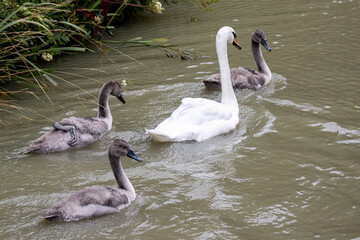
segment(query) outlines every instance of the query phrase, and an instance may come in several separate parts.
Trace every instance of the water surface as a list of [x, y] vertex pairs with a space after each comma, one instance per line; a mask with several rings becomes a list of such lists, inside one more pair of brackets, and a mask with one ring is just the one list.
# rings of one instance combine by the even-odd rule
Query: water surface
[[[212, 6], [215, 11], [205, 12], [191, 5], [169, 6], [163, 15], [146, 14], [137, 20], [118, 29], [112, 39], [125, 40], [140, 36], [146, 39], [168, 37], [169, 41], [185, 49], [196, 50], [203, 56], [192, 61], [181, 61], [179, 57], [172, 59], [166, 57], [163, 51], [145, 48], [122, 48], [116, 45], [104, 46], [112, 49], [109, 54], [115, 66], [106, 57], [92, 53], [59, 57], [50, 65], [60, 76], [84, 89], [76, 89], [63, 83], [62, 88], [51, 88], [50, 95], [55, 106], [50, 105], [44, 95], [40, 102], [26, 95], [18, 102], [21, 106], [36, 109], [50, 119], [32, 115], [35, 121], [30, 122], [13, 115], [6, 116], [12, 127], [1, 129], [0, 141], [1, 161], [0, 235], [2, 239], [266, 239], [360, 239], [360, 171], [359, 154], [360, 136], [359, 51], [358, 44], [360, 24], [359, 17], [360, 1], [280, 1], [222, 1]], [[255, 29], [262, 28], [273, 51], [263, 53], [273, 75], [272, 84], [257, 91], [242, 90], [236, 92], [240, 109], [240, 125], [234, 132], [201, 142], [169, 143], [157, 143], [145, 134], [145, 129], [154, 127], [170, 115], [184, 97], [202, 97], [219, 101], [220, 92], [205, 90], [201, 80], [219, 71], [215, 49], [215, 36], [218, 29], [226, 24], [236, 29], [242, 51], [229, 47], [230, 65], [254, 68], [250, 45], [250, 36]], [[119, 213], [89, 220], [67, 223], [51, 223], [38, 220], [46, 210], [61, 199], [85, 187], [95, 185], [116, 186], [106, 155], [108, 147], [114, 138], [125, 139], [145, 162], [139, 163], [123, 158], [123, 165], [139, 196], [130, 206]], [[109, 80], [132, 82], [124, 90], [125, 106], [115, 98], [109, 99], [114, 120], [112, 129], [98, 142], [81, 150], [38, 156], [23, 156], [19, 154], [29, 143], [51, 128], [52, 122], [68, 116], [95, 116], [97, 109], [94, 102], [102, 84]], [[200, 20], [195, 23], [190, 21], [190, 16], [195, 16]]]

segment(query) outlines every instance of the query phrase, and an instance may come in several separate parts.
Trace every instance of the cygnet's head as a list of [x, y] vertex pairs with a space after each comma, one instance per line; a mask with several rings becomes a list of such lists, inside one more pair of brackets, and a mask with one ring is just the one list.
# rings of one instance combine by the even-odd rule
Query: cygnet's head
[[124, 104], [125, 104], [125, 101], [122, 95], [122, 91], [121, 86], [118, 82], [114, 81], [110, 81], [110, 82], [112, 86], [112, 92], [111, 90], [110, 94], [116, 97]]
[[129, 144], [125, 141], [123, 140], [115, 139], [112, 143], [109, 148], [109, 155], [116, 157], [126, 156], [140, 162], [142, 161], [130, 148]]
[[261, 30], [257, 29], [259, 30], [254, 31], [252, 34], [252, 38], [251, 38], [253, 42], [259, 43], [263, 45], [268, 51], [271, 51], [271, 49], [268, 44], [266, 38], [265, 33]]

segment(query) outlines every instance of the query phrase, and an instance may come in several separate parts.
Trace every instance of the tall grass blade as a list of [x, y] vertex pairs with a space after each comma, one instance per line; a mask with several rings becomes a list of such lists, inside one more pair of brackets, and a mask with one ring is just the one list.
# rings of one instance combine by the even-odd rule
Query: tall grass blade
[[85, 34], [85, 36], [89, 37], [90, 39], [90, 37], [89, 33], [85, 31], [85, 30], [78, 26], [69, 22], [64, 21], [60, 21], [60, 23], [70, 26], [78, 30], [84, 34]]
[[19, 19], [7, 24], [4, 26], [0, 28], [0, 32], [2, 32], [6, 29], [16, 24], [21, 23], [28, 23], [36, 25], [41, 27], [45, 29], [52, 37], [53, 34], [52, 33], [47, 27], [40, 23], [33, 21], [29, 20]]

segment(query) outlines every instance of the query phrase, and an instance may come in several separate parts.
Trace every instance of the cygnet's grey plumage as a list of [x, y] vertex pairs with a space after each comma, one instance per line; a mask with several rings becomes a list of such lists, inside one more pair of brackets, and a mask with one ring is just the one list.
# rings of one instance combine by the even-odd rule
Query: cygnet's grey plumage
[[127, 142], [123, 140], [116, 139], [111, 144], [108, 151], [109, 159], [118, 187], [118, 189], [104, 186], [96, 186], [88, 187], [75, 193], [69, 197], [62, 200], [49, 209], [43, 218], [47, 220], [67, 221], [84, 219], [96, 216], [99, 216], [107, 214], [115, 213], [126, 207], [137, 197], [133, 186], [123, 170], [120, 160], [120, 156], [126, 156], [140, 162], [142, 161], [130, 148]]
[[[25, 150], [21, 153], [32, 153], [41, 154], [66, 150], [70, 148], [79, 148], [91, 144], [103, 136], [112, 126], [112, 117], [108, 103], [109, 95], [116, 96], [122, 103], [126, 103], [122, 96], [121, 85], [115, 81], [109, 81], [103, 85], [99, 93], [99, 108], [97, 117], [73, 117], [65, 118], [54, 124], [54, 129], [46, 133], [36, 140]], [[65, 129], [73, 130], [76, 135], [76, 138], [74, 142], [74, 137], [71, 132]]]
[[[233, 88], [242, 89], [250, 89], [254, 90], [264, 85], [268, 84], [271, 80], [272, 75], [270, 70], [264, 59], [260, 46], [261, 43], [268, 51], [272, 51], [271, 50], [267, 43], [265, 33], [261, 30], [257, 30], [252, 33], [251, 42], [252, 50], [254, 59], [258, 69], [258, 71], [256, 71], [244, 68], [243, 67], [233, 68], [230, 71]], [[220, 74], [214, 74], [207, 79], [203, 81], [206, 87], [210, 89], [221, 89], [221, 78]]]

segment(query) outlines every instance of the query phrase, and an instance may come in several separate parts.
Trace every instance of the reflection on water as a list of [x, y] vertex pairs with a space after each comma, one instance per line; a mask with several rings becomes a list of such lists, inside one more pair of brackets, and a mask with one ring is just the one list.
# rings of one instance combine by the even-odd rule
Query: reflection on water
[[[40, 107], [40, 113], [55, 121], [68, 116], [97, 116], [96, 97], [100, 86], [106, 81], [127, 79], [130, 84], [124, 88], [125, 105], [110, 98], [110, 107], [113, 114], [113, 128], [98, 142], [84, 149], [40, 156], [23, 156], [18, 153], [44, 132], [51, 128], [52, 122], [40, 116], [32, 116], [37, 121], [29, 122], [12, 115], [7, 115], [15, 127], [1, 129], [0, 146], [2, 155], [0, 169], [2, 179], [0, 205], [0, 236], [4, 239], [120, 239], [312, 239], [355, 239], [360, 237], [359, 224], [360, 181], [359, 149], [360, 137], [358, 80], [360, 56], [357, 51], [359, 1], [296, 1], [286, 3], [260, 0], [247, 3], [239, 1], [218, 1], [212, 13], [193, 8], [167, 7], [163, 15], [146, 15], [141, 19], [119, 29], [114, 35], [117, 40], [127, 40], [141, 35], [145, 40], [164, 36], [183, 48], [192, 49], [203, 53], [203, 57], [190, 61], [166, 58], [163, 52], [144, 48], [118, 49], [138, 60], [133, 61], [116, 52], [108, 53], [121, 70], [122, 75], [105, 59], [93, 53], [60, 57], [53, 65], [55, 71], [71, 82], [79, 85], [87, 92], [64, 85], [64, 89], [71, 89], [71, 95], [60, 89], [50, 89], [55, 108], [26, 96], [18, 102], [24, 107]], [[219, 71], [216, 56], [214, 38], [218, 28], [228, 24], [235, 29], [243, 49], [239, 52], [229, 49], [230, 65], [255, 69], [250, 44], [250, 34], [257, 28], [263, 29], [273, 50], [263, 54], [274, 75], [271, 84], [256, 91], [236, 90], [240, 111], [240, 124], [235, 131], [203, 142], [155, 143], [145, 132], [166, 118], [177, 108], [184, 97], [200, 97], [220, 101], [220, 92], [205, 90], [201, 80]], [[124, 160], [123, 165], [139, 196], [132, 205], [117, 214], [71, 223], [51, 223], [38, 221], [48, 208], [61, 199], [85, 187], [95, 185], [116, 186], [107, 158], [108, 145], [116, 138], [124, 138], [144, 161], [140, 166]], [[201, 20], [196, 23], [188, 21], [189, 15], [196, 15]]]

